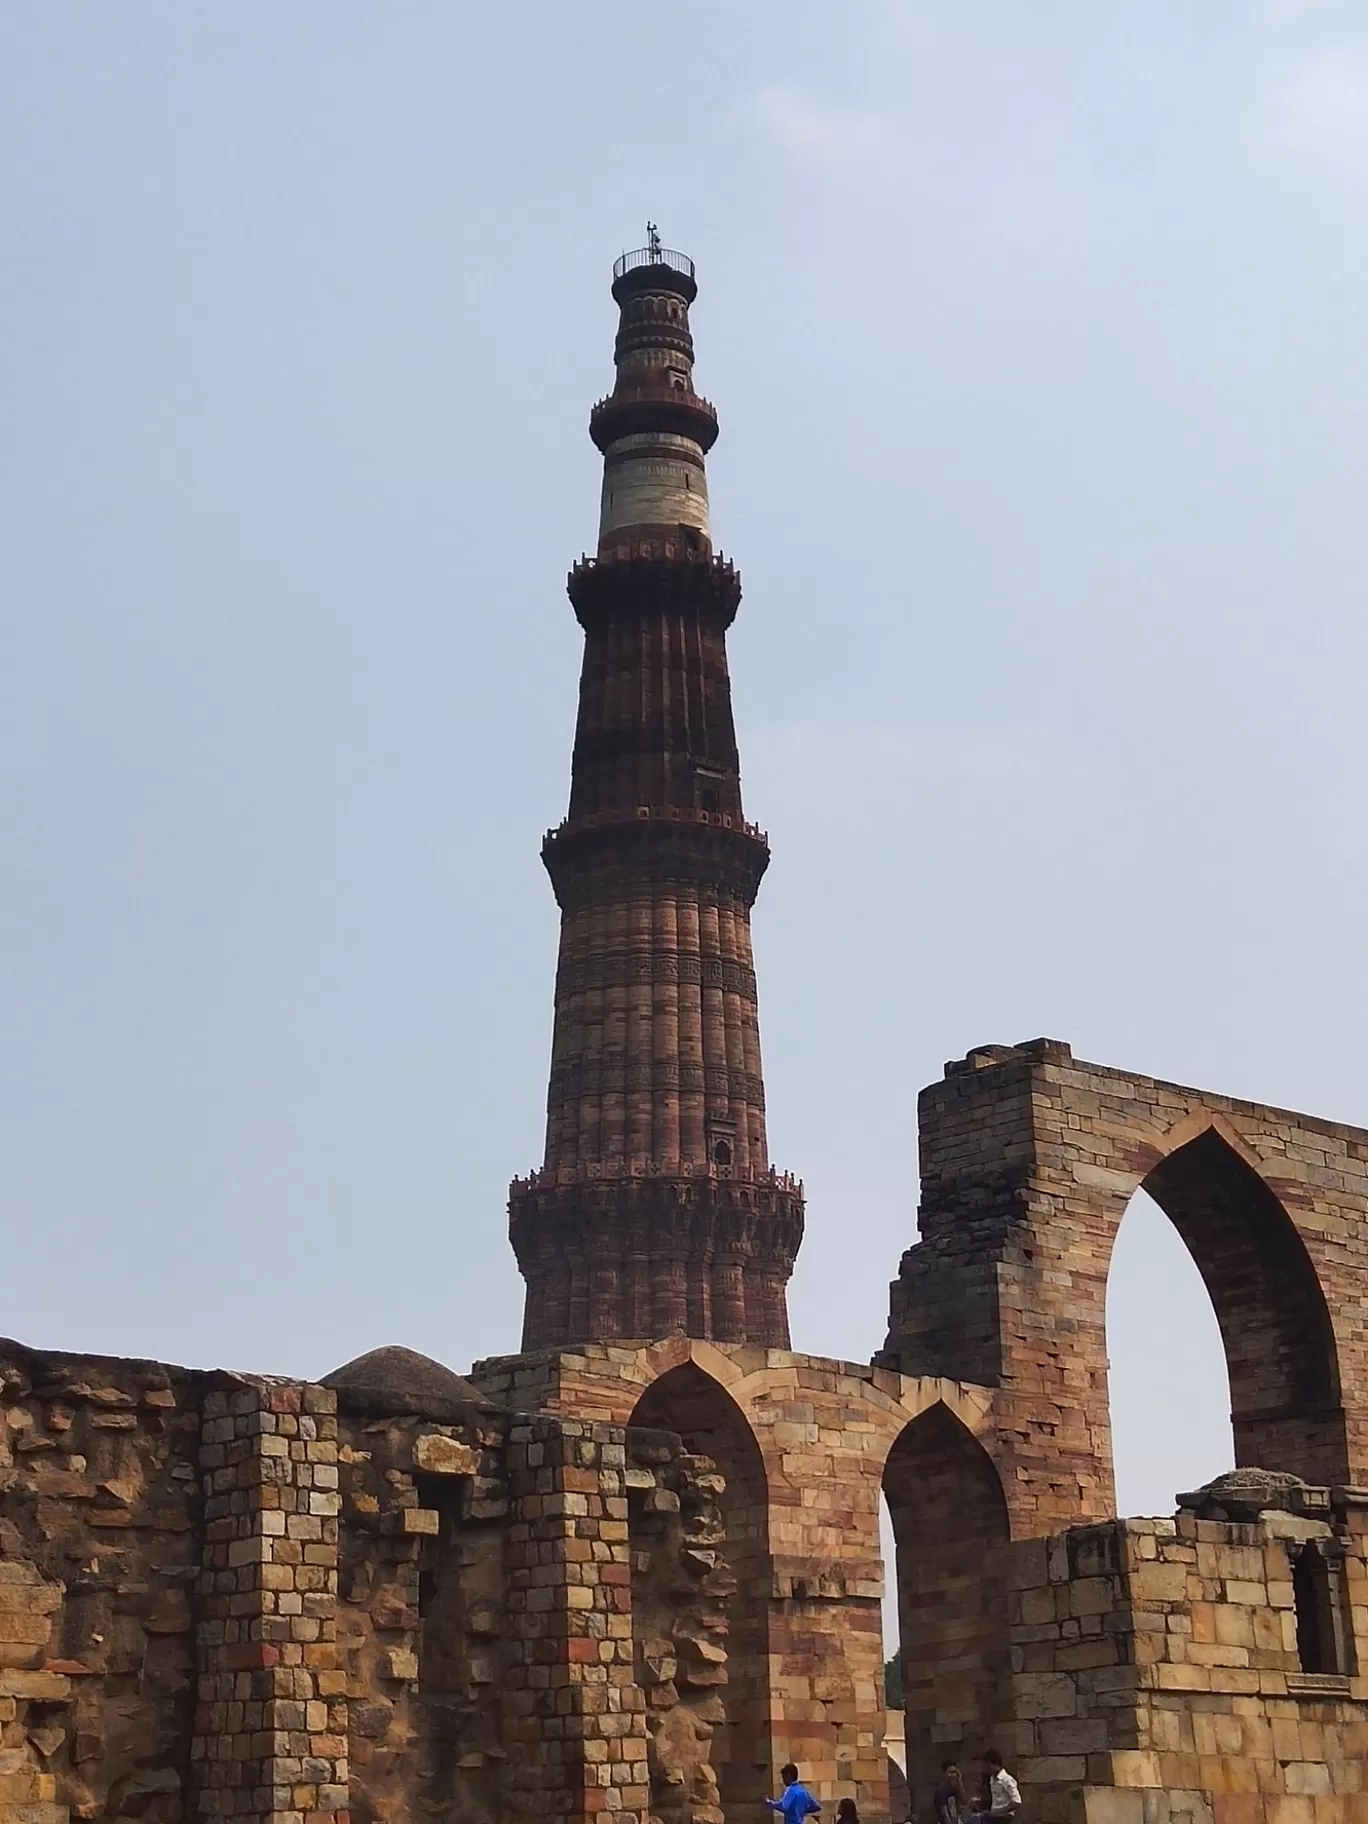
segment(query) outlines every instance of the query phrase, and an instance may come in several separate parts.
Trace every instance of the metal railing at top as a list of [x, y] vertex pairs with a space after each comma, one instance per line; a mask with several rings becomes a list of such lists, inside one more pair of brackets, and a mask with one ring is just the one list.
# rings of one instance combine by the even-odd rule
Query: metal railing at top
[[696, 275], [692, 258], [676, 251], [649, 246], [622, 254], [614, 264], [613, 273], [614, 281], [629, 271], [652, 265], [663, 265], [692, 278]]

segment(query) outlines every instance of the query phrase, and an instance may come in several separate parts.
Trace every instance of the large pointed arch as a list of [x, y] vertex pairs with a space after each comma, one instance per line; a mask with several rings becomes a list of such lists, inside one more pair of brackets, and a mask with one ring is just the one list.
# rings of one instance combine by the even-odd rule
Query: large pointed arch
[[713, 1458], [728, 1481], [729, 1509], [734, 1509], [740, 1496], [759, 1512], [747, 1516], [746, 1536], [767, 1543], [766, 1513], [768, 1496], [768, 1482], [763, 1457], [748, 1418], [727, 1389], [692, 1358], [667, 1370], [644, 1389], [628, 1421], [631, 1427], [671, 1431], [679, 1434], [691, 1451]]
[[1169, 1152], [1147, 1172], [1141, 1186], [1168, 1216], [1195, 1262], [1210, 1296], [1224, 1345], [1229, 1376], [1236, 1462], [1291, 1471], [1321, 1483], [1344, 1481], [1349, 1474], [1334, 1330], [1321, 1282], [1291, 1216], [1269, 1183], [1215, 1123], [1209, 1123]]
[[895, 1537], [899, 1630], [906, 1722], [906, 1771], [915, 1816], [926, 1803], [944, 1755], [981, 1750], [996, 1721], [1006, 1716], [1005, 1683], [1009, 1675], [1004, 1551], [1010, 1539], [1008, 1508], [998, 1470], [978, 1438], [939, 1400], [904, 1427], [890, 1448], [883, 1472], [883, 1489]]
[[770, 1779], [767, 1748], [769, 1711], [768, 1602], [772, 1582], [768, 1532], [768, 1480], [760, 1447], [745, 1414], [722, 1384], [690, 1358], [669, 1368], [643, 1391], [629, 1419], [629, 1428], [677, 1433], [691, 1452], [710, 1458], [726, 1480], [721, 1506], [726, 1535], [725, 1552], [736, 1587], [728, 1603], [727, 1684], [720, 1690], [711, 1751], [722, 1807], [727, 1816], [760, 1818]]
[[1148, 1194], [1137, 1187], [1126, 1206], [1115, 1237], [1105, 1284], [1106, 1388], [1118, 1514], [1167, 1515], [1173, 1512], [1176, 1491], [1196, 1488], [1235, 1465], [1227, 1354], [1208, 1289], [1192, 1255], [1171, 1221]]

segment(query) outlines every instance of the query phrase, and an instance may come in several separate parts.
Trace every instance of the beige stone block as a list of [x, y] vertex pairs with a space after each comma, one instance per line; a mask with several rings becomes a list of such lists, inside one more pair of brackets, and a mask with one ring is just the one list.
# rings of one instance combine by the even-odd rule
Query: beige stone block
[[436, 1509], [416, 1507], [397, 1509], [397, 1530], [405, 1536], [438, 1536], [440, 1532], [440, 1512]]
[[1294, 1714], [1289, 1716], [1274, 1716], [1272, 1724], [1273, 1749], [1278, 1760], [1285, 1763], [1302, 1759], [1301, 1733], [1299, 1719]]
[[1131, 1593], [1134, 1604], [1138, 1607], [1154, 1603], [1177, 1603], [1186, 1600], [1188, 1575], [1186, 1566], [1180, 1564], [1158, 1563], [1135, 1566], [1131, 1575]]
[[1284, 1633], [1283, 1616], [1275, 1610], [1255, 1610], [1251, 1613], [1252, 1644], [1255, 1651], [1262, 1655], [1281, 1655], [1284, 1649]]
[[1229, 1646], [1217, 1643], [1193, 1643], [1189, 1644], [1184, 1656], [1189, 1663], [1215, 1668], [1247, 1667], [1249, 1663], [1249, 1649], [1241, 1646]]
[[0, 1699], [10, 1698], [43, 1701], [55, 1701], [69, 1698], [71, 1690], [70, 1680], [66, 1675], [46, 1671], [0, 1670]]
[[1229, 1603], [1216, 1603], [1215, 1618], [1217, 1622], [1217, 1641], [1228, 1647], [1253, 1647], [1253, 1621], [1258, 1611], [1251, 1609], [1238, 1609]]
[[1320, 1761], [1289, 1762], [1282, 1770], [1288, 1793], [1309, 1795], [1315, 1797], [1329, 1797], [1333, 1791], [1331, 1771], [1328, 1765]]
[[1317, 1824], [1315, 1802], [1312, 1797], [1304, 1795], [1270, 1794], [1265, 1799], [1265, 1816], [1268, 1824]]
[[1267, 1586], [1262, 1582], [1230, 1580], [1224, 1584], [1224, 1594], [1226, 1602], [1256, 1607], [1266, 1606], [1268, 1601]]
[[1199, 1754], [1197, 1762], [1197, 1777], [1204, 1790], [1216, 1797], [1222, 1796], [1230, 1792], [1231, 1786], [1226, 1765], [1220, 1756]]
[[1199, 1758], [1194, 1754], [1172, 1754], [1166, 1753], [1159, 1756], [1160, 1784], [1171, 1789], [1189, 1789], [1199, 1785]]
[[1113, 1750], [1111, 1757], [1111, 1773], [1116, 1786], [1127, 1788], [1160, 1787], [1163, 1783], [1160, 1773], [1160, 1756], [1152, 1752], [1140, 1750]]
[[1143, 1794], [1138, 1790], [1116, 1787], [1090, 1786], [1085, 1787], [1083, 1795], [1083, 1813], [1085, 1824], [1145, 1824]]
[[1214, 1713], [1196, 1712], [1191, 1717], [1192, 1746], [1199, 1755], [1209, 1757], [1217, 1756], [1221, 1753], [1217, 1729], [1217, 1718]]
[[1216, 1605], [1204, 1602], [1194, 1602], [1188, 1611], [1191, 1625], [1191, 1636], [1194, 1641], [1209, 1643], [1217, 1639], [1215, 1615]]

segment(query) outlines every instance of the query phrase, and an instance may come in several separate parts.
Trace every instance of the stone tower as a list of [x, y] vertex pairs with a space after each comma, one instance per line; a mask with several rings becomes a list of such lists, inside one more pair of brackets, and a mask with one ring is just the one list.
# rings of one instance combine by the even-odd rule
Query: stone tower
[[572, 569], [567, 588], [585, 639], [568, 816], [541, 851], [562, 913], [544, 1166], [510, 1188], [510, 1235], [527, 1287], [523, 1349], [681, 1333], [713, 1341], [788, 1346], [786, 1287], [803, 1229], [802, 1185], [770, 1167], [749, 914], [768, 860], [767, 838], [743, 816], [725, 639], [741, 598], [738, 571], [712, 548], [704, 457], [718, 434], [716, 410], [694, 390], [689, 308], [697, 293], [692, 260], [660, 248], [653, 244], [616, 262], [612, 292], [620, 310], [614, 391], [592, 409], [589, 434], [605, 458], [597, 551]]

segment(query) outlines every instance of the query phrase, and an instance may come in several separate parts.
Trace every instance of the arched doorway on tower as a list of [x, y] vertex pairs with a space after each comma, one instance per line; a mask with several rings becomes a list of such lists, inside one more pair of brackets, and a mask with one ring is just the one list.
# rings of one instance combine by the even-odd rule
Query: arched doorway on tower
[[629, 1420], [629, 1429], [677, 1433], [690, 1452], [710, 1459], [726, 1483], [720, 1501], [725, 1538], [723, 1549], [734, 1587], [727, 1599], [726, 1680], [712, 1688], [713, 1701], [703, 1710], [712, 1726], [711, 1759], [727, 1824], [762, 1824], [773, 1772], [769, 1764], [768, 1602], [770, 1591], [767, 1478], [759, 1446], [744, 1414], [721, 1385], [690, 1361], [668, 1371], [644, 1391]]
[[1010, 1672], [1004, 1554], [1009, 1538], [1007, 1508], [997, 1468], [970, 1430], [941, 1402], [908, 1423], [895, 1442], [885, 1462], [882, 1489], [893, 1531], [900, 1661], [906, 1739], [905, 1768], [912, 1817], [929, 1815], [930, 1796], [945, 1758], [959, 1762], [972, 1794], [976, 1759], [993, 1741], [995, 1726], [1010, 1713], [1006, 1685]]

